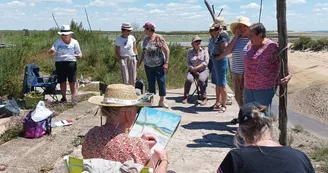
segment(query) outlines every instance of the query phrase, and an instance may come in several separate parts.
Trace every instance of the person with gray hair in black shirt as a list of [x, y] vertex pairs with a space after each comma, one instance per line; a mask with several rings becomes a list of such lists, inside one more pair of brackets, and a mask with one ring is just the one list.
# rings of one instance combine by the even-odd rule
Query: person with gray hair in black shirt
[[223, 160], [217, 171], [219, 173], [293, 173], [313, 173], [315, 172], [309, 159], [305, 153], [287, 146], [283, 146], [281, 145], [273, 139], [273, 117], [271, 113], [269, 117], [267, 107], [255, 102], [249, 102], [240, 109], [238, 117], [240, 125], [235, 136], [235, 141], [238, 148], [230, 151]]

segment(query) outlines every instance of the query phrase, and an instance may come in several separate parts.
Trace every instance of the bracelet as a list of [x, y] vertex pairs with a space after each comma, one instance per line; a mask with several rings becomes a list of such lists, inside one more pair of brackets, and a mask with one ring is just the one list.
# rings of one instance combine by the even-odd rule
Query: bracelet
[[169, 164], [169, 161], [166, 159], [162, 159], [164, 160], [158, 160], [158, 161], [155, 167], [157, 167], [164, 161], [168, 162], [166, 163]]

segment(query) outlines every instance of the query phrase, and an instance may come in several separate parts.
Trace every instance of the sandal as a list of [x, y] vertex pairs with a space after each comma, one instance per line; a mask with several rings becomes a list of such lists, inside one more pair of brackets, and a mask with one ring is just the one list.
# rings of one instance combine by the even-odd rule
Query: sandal
[[219, 103], [216, 103], [208, 109], [213, 110], [217, 111], [221, 109], [220, 108], [222, 105]]
[[219, 113], [223, 113], [226, 112], [227, 108], [226, 106], [221, 105], [221, 106], [218, 111]]

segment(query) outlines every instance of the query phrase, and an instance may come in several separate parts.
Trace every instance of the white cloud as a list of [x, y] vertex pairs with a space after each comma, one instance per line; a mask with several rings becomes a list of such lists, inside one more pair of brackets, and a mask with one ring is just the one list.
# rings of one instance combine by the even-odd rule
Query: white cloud
[[33, 7], [37, 4], [33, 3], [29, 3], [28, 5], [32, 7]]
[[11, 1], [13, 2], [8, 2], [7, 5], [15, 7], [25, 7], [26, 5], [26, 3], [25, 2], [15, 1]]
[[197, 2], [199, 0], [179, 0], [180, 2], [187, 3], [188, 4]]
[[54, 8], [53, 11], [56, 15], [67, 15], [71, 16], [76, 14], [78, 12], [74, 9], [66, 8], [62, 8], [58, 7], [56, 8]]
[[311, 11], [318, 12], [328, 12], [328, 7], [323, 7], [325, 8], [315, 8]]
[[315, 7], [317, 7], [328, 6], [328, 3], [321, 3], [323, 4], [320, 3], [318, 4], [316, 4]]
[[293, 12], [295, 11], [287, 11], [287, 15], [286, 13], [287, 17], [294, 16], [300, 16], [304, 14]]
[[306, 0], [287, 0], [287, 3], [295, 4], [306, 3]]
[[49, 2], [58, 3], [65, 3], [72, 4], [72, 0], [22, 0], [26, 2], [37, 3], [41, 3], [45, 2], [45, 3]]
[[154, 14], [165, 13], [165, 11], [157, 9], [153, 10], [152, 10], [148, 13]]
[[261, 6], [253, 2], [247, 5], [240, 6], [240, 8], [245, 9], [259, 9], [260, 7]]
[[117, 5], [116, 3], [108, 1], [99, 0], [95, 0], [95, 1], [89, 3], [89, 6], [105, 7], [116, 7]]
[[217, 8], [221, 9], [223, 8], [224, 9], [228, 9], [230, 8], [226, 5], [222, 5]]
[[[143, 9], [134, 7], [133, 8], [129, 8], [125, 10], [131, 12], [136, 13], [142, 13], [145, 11]], [[125, 11], [124, 9], [123, 11]]]
[[158, 8], [164, 6], [164, 4], [162, 3], [160, 4], [147, 4], [144, 6], [151, 8]]
[[228, 2], [239, 2], [242, 0], [208, 0], [209, 3], [215, 3]]

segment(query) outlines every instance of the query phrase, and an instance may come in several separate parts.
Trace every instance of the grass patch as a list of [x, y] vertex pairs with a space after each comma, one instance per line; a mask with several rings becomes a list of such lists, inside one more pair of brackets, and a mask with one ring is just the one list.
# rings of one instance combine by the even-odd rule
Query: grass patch
[[324, 164], [320, 166], [322, 167], [321, 168], [323, 172], [328, 173], [328, 147], [324, 146], [326, 147], [315, 147], [311, 153], [310, 154], [311, 158], [315, 160], [316, 161], [321, 162]]
[[297, 124], [293, 126], [295, 127], [291, 129], [296, 133], [299, 133], [304, 131], [304, 129], [301, 125]]
[[97, 84], [88, 84], [83, 87], [79, 87], [78, 90], [81, 91], [88, 91], [99, 92], [99, 85]]
[[6, 130], [7, 129], [0, 137], [0, 140], [4, 142], [7, 142], [13, 139], [15, 139], [24, 135], [23, 122], [24, 117], [20, 116], [15, 116], [11, 117], [9, 122], [6, 126]]
[[47, 173], [53, 170], [54, 169], [53, 166], [43, 166], [41, 167], [39, 172], [42, 173]]
[[74, 140], [72, 143], [72, 144], [74, 147], [78, 147], [80, 144], [81, 146], [84, 140], [84, 135], [83, 137], [81, 136], [80, 136], [75, 139]]

